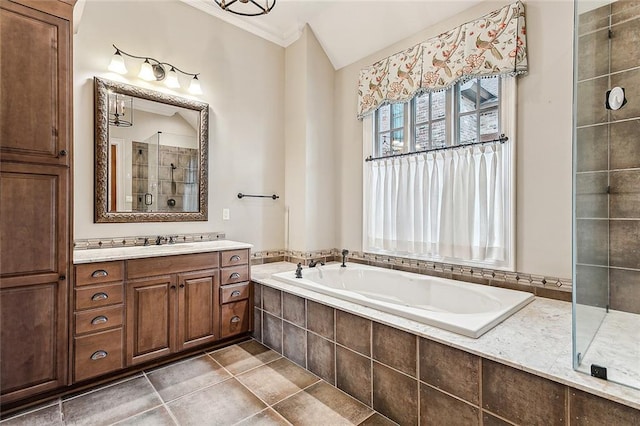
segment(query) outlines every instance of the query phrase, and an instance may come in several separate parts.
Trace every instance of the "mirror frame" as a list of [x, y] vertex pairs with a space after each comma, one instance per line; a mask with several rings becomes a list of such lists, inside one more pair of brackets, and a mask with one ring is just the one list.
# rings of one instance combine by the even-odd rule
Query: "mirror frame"
[[[95, 179], [94, 184], [95, 196], [94, 223], [166, 222], [208, 221], [208, 147], [209, 105], [206, 103], [131, 85], [94, 77], [94, 105], [95, 121], [94, 125], [95, 149]], [[108, 120], [108, 92], [115, 92], [135, 97], [193, 110], [199, 112], [198, 144], [199, 148], [199, 168], [198, 172], [199, 186], [199, 211], [195, 212], [113, 212], [108, 210], [109, 125]]]

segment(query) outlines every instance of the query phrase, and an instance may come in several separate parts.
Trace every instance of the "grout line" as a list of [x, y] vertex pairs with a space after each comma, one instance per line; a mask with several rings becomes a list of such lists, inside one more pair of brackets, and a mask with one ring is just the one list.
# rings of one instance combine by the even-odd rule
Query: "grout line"
[[62, 413], [61, 398], [58, 398], [54, 400], [53, 399], [47, 402], [42, 405], [37, 405], [28, 409], [24, 411], [19, 411], [14, 413], [8, 417], [0, 418], [0, 424], [6, 423], [7, 421], [19, 418], [24, 416], [29, 415], [41, 410], [52, 407], [56, 405], [60, 405], [59, 406], [60, 413]]
[[[164, 400], [148, 377], [146, 373], [143, 370], [143, 374], [145, 378], [148, 382], [161, 402], [161, 406], [163, 406], [170, 416], [176, 425], [179, 425], [179, 423], [165, 401]], [[140, 412], [136, 415], [141, 414]], [[134, 417], [136, 416], [132, 416], [130, 417]], [[156, 406], [154, 409], [157, 408]], [[146, 410], [149, 411], [151, 410]]]
[[135, 379], [143, 377], [143, 372], [138, 372], [131, 376], [123, 378], [112, 383], [109, 383], [99, 387], [88, 390], [80, 394], [74, 395], [67, 398], [61, 398], [62, 402], [66, 402], [106, 389]]

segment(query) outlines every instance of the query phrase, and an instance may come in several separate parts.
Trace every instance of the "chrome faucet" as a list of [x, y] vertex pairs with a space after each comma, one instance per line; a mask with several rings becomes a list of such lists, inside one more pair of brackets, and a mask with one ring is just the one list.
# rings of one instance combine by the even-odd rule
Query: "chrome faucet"
[[310, 269], [311, 268], [315, 267], [318, 265], [323, 266], [326, 264], [321, 260], [311, 260], [308, 265]]
[[297, 264], [297, 268], [295, 272], [295, 277], [298, 278], [302, 278], [302, 265], [303, 264], [299, 263]]
[[169, 244], [173, 244], [176, 243], [177, 239], [178, 239], [178, 235], [174, 235], [176, 236], [169, 236], [169, 240], [168, 242]]
[[347, 255], [349, 254], [349, 251], [347, 249], [343, 249], [342, 252], [342, 262], [341, 267], [346, 267], [347, 265], [345, 264]]
[[157, 236], [155, 242], [156, 245], [162, 245], [162, 242], [165, 241], [166, 241], [166, 237], [162, 236]]

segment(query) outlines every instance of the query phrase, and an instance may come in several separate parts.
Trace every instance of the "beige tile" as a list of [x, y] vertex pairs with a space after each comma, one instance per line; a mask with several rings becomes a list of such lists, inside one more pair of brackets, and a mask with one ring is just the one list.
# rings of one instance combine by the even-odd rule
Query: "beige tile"
[[306, 323], [306, 314], [305, 299], [285, 292], [283, 295], [283, 305], [282, 309], [283, 313], [282, 318], [300, 327], [305, 327]]
[[283, 355], [302, 367], [306, 369], [306, 331], [302, 328], [298, 327], [283, 320]]
[[254, 282], [253, 284], [253, 288], [254, 306], [260, 308], [262, 308], [262, 290], [263, 286], [260, 284]]
[[578, 172], [607, 170], [607, 159], [608, 139], [609, 125], [600, 125], [576, 129], [576, 164]]
[[12, 417], [4, 418], [4, 416], [1, 425], [12, 426], [61, 426], [64, 424], [62, 418], [62, 412], [61, 414], [59, 403], [54, 403], [56, 404], [42, 408], [27, 412], [22, 414], [18, 414]]
[[65, 424], [70, 425], [107, 425], [130, 417], [160, 405], [162, 402], [149, 382], [145, 377], [138, 377], [133, 379], [110, 386], [67, 400], [63, 400], [62, 407]]
[[308, 300], [307, 303], [307, 329], [316, 333], [328, 339], [333, 340], [334, 338], [334, 309], [328, 306]]
[[367, 319], [337, 309], [336, 314], [336, 342], [367, 356], [371, 356], [371, 321]]
[[272, 405], [288, 397], [314, 383], [319, 380], [319, 378], [284, 357], [270, 363], [236, 376], [236, 378], [267, 404]]
[[373, 408], [380, 413], [392, 420], [402, 425], [418, 425], [418, 381], [410, 377], [389, 368], [374, 361], [373, 366]]
[[640, 220], [625, 220], [621, 221], [611, 221], [609, 229], [610, 235], [610, 266], [636, 269], [640, 269], [640, 256], [636, 255], [640, 252], [640, 238], [637, 237], [640, 235]]
[[607, 111], [604, 105], [604, 98], [605, 94], [608, 89], [608, 77], [602, 77], [577, 83], [577, 108], [576, 112], [577, 118], [577, 125], [581, 126], [602, 123], [606, 122], [608, 116]]
[[307, 369], [331, 384], [335, 384], [335, 344], [328, 340], [309, 332], [307, 334]]
[[425, 425], [439, 425], [444, 424], [454, 426], [471, 426], [480, 424], [480, 411], [478, 408], [459, 400], [445, 394], [424, 384], [420, 384], [420, 424]]
[[579, 26], [578, 24], [580, 34], [592, 31], [599, 28], [607, 27], [609, 24], [609, 17], [611, 10], [611, 5], [606, 5], [596, 9], [580, 14], [578, 20]]
[[253, 310], [254, 314], [253, 319], [253, 330], [251, 334], [252, 337], [257, 340], [260, 341], [262, 340], [262, 310], [254, 307]]
[[604, 75], [609, 72], [609, 48], [608, 27], [603, 29], [583, 35], [578, 38], [578, 43], [577, 47], [578, 53], [578, 81]]
[[608, 182], [608, 172], [588, 172], [586, 173], [580, 173], [576, 175], [576, 217], [581, 218], [608, 218], [608, 196], [607, 192]]
[[168, 366], [146, 373], [149, 380], [165, 402], [170, 401], [187, 394], [219, 382], [220, 382], [232, 376], [214, 360], [206, 354], [183, 362], [174, 363]]
[[376, 412], [373, 414], [360, 424], [360, 426], [393, 426], [398, 424], [390, 420]]
[[626, 170], [624, 171], [614, 171], [610, 173], [610, 185], [611, 189], [610, 202], [610, 218], [640, 218], [640, 170]]
[[374, 321], [372, 331], [372, 356], [375, 360], [406, 373], [416, 377], [416, 372], [417, 346], [416, 336], [410, 333], [400, 330], [375, 322]]
[[262, 332], [263, 343], [277, 352], [282, 354], [282, 331], [283, 323], [282, 319], [274, 316], [265, 311], [262, 318], [263, 324], [263, 334]]
[[266, 311], [276, 316], [281, 317], [282, 313], [282, 293], [281, 291], [267, 286], [263, 286], [262, 290], [263, 308]]
[[196, 392], [171, 402], [167, 406], [181, 425], [224, 424], [232, 424], [251, 416], [263, 410], [267, 406], [234, 378], [228, 380]]
[[121, 426], [175, 426], [176, 424], [171, 416], [164, 406], [161, 406], [115, 424]]
[[610, 157], [611, 169], [615, 169], [636, 168], [640, 167], [640, 144], [637, 143], [637, 136], [640, 132], [640, 120], [631, 120], [629, 121], [619, 122], [610, 124], [610, 143], [611, 147]]
[[605, 267], [584, 265], [576, 264], [576, 284], [574, 287], [577, 303], [593, 306], [598, 306], [605, 307], [608, 302], [609, 275], [609, 268]]
[[479, 397], [480, 357], [427, 339], [420, 338], [420, 379], [425, 382], [476, 405], [479, 404]]
[[564, 386], [541, 377], [494, 362], [483, 359], [482, 384], [482, 394], [483, 408], [501, 417], [518, 424], [529, 424], [562, 425], [568, 423], [565, 416], [566, 394]]
[[507, 422], [489, 413], [483, 411], [483, 426], [509, 426], [513, 424], [508, 422]]
[[618, 120], [636, 118], [640, 116], [640, 103], [636, 101], [640, 98], [640, 69], [635, 69], [631, 71], [627, 71], [610, 75], [611, 82], [610, 87], [614, 87], [619, 86], [624, 88], [626, 97], [629, 101], [625, 106], [615, 111], [611, 111], [611, 121]]
[[337, 379], [336, 386], [370, 407], [372, 403], [371, 398], [372, 387], [371, 378], [371, 359], [358, 354], [348, 349], [343, 348], [340, 346], [336, 346], [336, 377]]
[[285, 419], [272, 409], [268, 408], [255, 415], [244, 420], [236, 424], [236, 426], [282, 426], [291, 425]]
[[577, 262], [581, 264], [598, 265], [607, 265], [609, 260], [609, 221], [598, 219], [576, 219]]
[[609, 269], [610, 285], [610, 303], [612, 309], [631, 313], [640, 314], [640, 270], [625, 270], [613, 268]]
[[570, 416], [572, 425], [635, 425], [640, 424], [640, 411], [627, 406], [574, 389], [570, 389], [569, 395], [570, 403]]
[[214, 359], [233, 374], [238, 374], [248, 370], [272, 361], [281, 357], [281, 355], [258, 342], [254, 340], [250, 340], [245, 342], [219, 350], [210, 354]]
[[353, 398], [324, 382], [319, 382], [314, 385], [277, 404], [273, 408], [294, 425], [304, 426], [331, 425], [357, 425], [371, 415], [372, 410]]
[[612, 3], [611, 9], [612, 17], [612, 25], [629, 19], [635, 18], [640, 16], [640, 4], [638, 1], [626, 0], [619, 0]]
[[611, 39], [611, 72], [617, 72], [640, 66], [640, 43], [637, 42], [640, 40], [640, 19], [635, 19], [613, 26], [612, 31], [613, 35]]

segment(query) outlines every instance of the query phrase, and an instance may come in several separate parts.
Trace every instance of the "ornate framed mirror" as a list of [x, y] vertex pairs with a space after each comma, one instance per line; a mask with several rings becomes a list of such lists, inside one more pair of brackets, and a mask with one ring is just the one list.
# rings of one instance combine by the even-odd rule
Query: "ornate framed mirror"
[[208, 104], [202, 102], [95, 77], [94, 81], [95, 97], [95, 212], [95, 223], [201, 221], [208, 219], [207, 197], [208, 193]]

